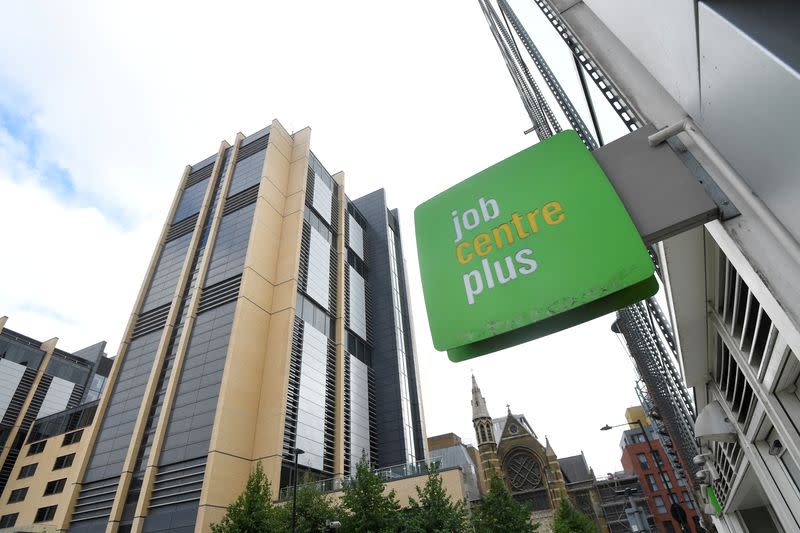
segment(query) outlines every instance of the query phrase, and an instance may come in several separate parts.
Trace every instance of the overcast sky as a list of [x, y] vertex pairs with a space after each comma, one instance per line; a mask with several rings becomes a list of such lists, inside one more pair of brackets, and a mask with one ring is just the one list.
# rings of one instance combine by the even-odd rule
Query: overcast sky
[[[633, 366], [611, 329], [611, 316], [505, 351], [455, 365], [432, 347], [425, 314], [414, 242], [413, 209], [423, 200], [536, 142], [535, 135], [523, 135], [530, 125], [477, 1], [339, 2], [296, 1], [247, 3], [107, 2], [6, 2], [0, 22], [0, 183], [0, 315], [10, 316], [7, 327], [42, 340], [58, 335], [62, 349], [75, 350], [104, 338], [114, 355], [184, 165], [199, 161], [216, 151], [222, 138], [232, 142], [237, 131], [249, 134], [278, 118], [290, 132], [311, 126], [312, 148], [330, 172], [344, 171], [348, 196], [354, 198], [383, 186], [400, 217], [416, 324], [415, 330], [428, 435], [453, 432], [474, 443], [470, 404], [470, 371], [474, 371], [493, 416], [504, 416], [507, 403], [515, 413], [524, 413], [542, 441], [547, 434], [559, 457], [583, 452], [599, 476], [620, 469], [619, 431], [599, 433], [601, 425], [624, 422], [624, 408], [636, 404]], [[530, 0], [511, 1], [580, 110], [586, 110], [567, 50]], [[625, 131], [600, 101], [604, 137], [609, 141]]]

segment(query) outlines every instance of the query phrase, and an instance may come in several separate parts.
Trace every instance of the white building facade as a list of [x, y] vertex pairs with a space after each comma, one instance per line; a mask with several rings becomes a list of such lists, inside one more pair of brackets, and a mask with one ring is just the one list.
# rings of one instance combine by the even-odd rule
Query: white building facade
[[665, 240], [657, 246], [685, 381], [693, 390], [699, 418], [713, 418], [718, 403], [727, 435], [702, 440], [707, 485], [713, 488], [721, 511], [706, 502], [719, 532], [800, 531], [800, 264], [800, 152], [796, 127], [800, 122], [800, 46], [798, 9], [787, 2], [656, 1], [592, 0], [558, 0], [550, 3], [614, 80], [629, 102], [657, 129], [684, 123], [677, 136], [723, 193], [717, 197], [723, 208], [732, 205], [740, 212]]

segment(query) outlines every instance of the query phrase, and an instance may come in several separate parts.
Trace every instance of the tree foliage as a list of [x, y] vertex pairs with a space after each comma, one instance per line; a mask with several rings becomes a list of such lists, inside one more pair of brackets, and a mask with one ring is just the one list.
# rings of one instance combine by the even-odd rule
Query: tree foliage
[[[316, 485], [307, 480], [303, 484], [298, 486], [296, 501], [296, 533], [324, 533], [326, 520], [340, 520], [341, 509], [332, 503], [330, 497], [323, 495]], [[291, 502], [288, 502], [281, 507], [281, 523], [286, 524], [285, 531], [289, 532], [291, 521]]]
[[515, 500], [507, 490], [502, 480], [498, 476], [493, 476], [490, 481], [489, 490], [480, 503], [473, 511], [473, 525], [476, 533], [529, 533], [537, 530], [539, 525], [530, 523], [531, 513], [529, 507]]
[[272, 503], [270, 482], [264, 473], [260, 463], [256, 463], [256, 469], [249, 477], [244, 491], [233, 503], [228, 506], [226, 514], [220, 523], [211, 525], [212, 533], [260, 533], [266, 531], [281, 531], [282, 522], [279, 511]]
[[341, 503], [342, 511], [342, 532], [368, 533], [394, 533], [400, 525], [400, 505], [393, 490], [384, 496], [385, 483], [370, 467], [364, 454], [357, 465], [355, 477], [345, 484]]
[[409, 498], [409, 510], [405, 517], [406, 531], [410, 533], [459, 533], [467, 531], [467, 513], [464, 501], [453, 502], [442, 486], [442, 479], [435, 467], [428, 467], [428, 479], [423, 487], [415, 487], [419, 499]]
[[596, 533], [596, 528], [594, 522], [585, 514], [578, 510], [570, 504], [567, 498], [563, 498], [555, 516], [553, 527], [553, 533]]

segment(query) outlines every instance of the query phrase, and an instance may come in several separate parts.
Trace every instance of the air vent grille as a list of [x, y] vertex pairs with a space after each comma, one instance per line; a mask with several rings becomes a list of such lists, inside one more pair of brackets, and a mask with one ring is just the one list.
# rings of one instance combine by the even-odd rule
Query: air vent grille
[[235, 301], [238, 297], [242, 275], [239, 274], [203, 289], [200, 299], [198, 310], [198, 314]]

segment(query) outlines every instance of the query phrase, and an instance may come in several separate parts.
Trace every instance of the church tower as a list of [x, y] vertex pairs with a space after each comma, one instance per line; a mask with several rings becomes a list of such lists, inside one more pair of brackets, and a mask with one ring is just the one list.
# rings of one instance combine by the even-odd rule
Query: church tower
[[493, 475], [502, 476], [497, 454], [497, 443], [494, 434], [494, 430], [491, 416], [490, 416], [484, 399], [473, 375], [472, 378], [472, 400], [473, 422], [475, 430], [481, 464], [482, 475], [487, 482], [487, 486]]

